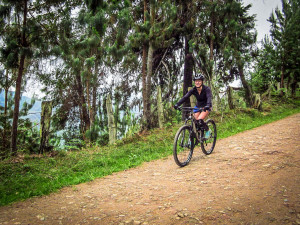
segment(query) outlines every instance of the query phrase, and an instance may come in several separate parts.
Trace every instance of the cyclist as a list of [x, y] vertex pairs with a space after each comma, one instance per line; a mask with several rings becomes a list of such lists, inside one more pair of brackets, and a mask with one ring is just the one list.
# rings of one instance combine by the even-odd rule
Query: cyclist
[[[203, 83], [204, 79], [204, 76], [200, 74], [201, 75], [196, 75], [193, 79], [195, 83], [195, 87], [190, 90], [184, 97], [177, 102], [174, 106], [175, 109], [178, 109], [180, 105], [186, 101], [192, 94], [196, 97], [197, 101], [196, 105], [193, 111], [194, 111], [194, 116], [197, 121], [198, 125], [199, 125], [203, 126], [205, 130], [208, 130], [208, 126], [205, 124], [204, 120], [209, 114], [212, 108], [212, 95], [211, 91], [209, 87], [204, 85]], [[205, 110], [201, 112], [200, 112], [199, 108], [203, 108]]]

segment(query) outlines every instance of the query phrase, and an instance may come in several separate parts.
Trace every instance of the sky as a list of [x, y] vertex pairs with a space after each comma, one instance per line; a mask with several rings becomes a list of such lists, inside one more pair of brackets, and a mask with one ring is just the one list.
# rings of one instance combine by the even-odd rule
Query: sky
[[259, 43], [267, 33], [269, 36], [270, 27], [270, 22], [266, 21], [268, 20], [273, 10], [274, 12], [277, 6], [281, 11], [282, 7], [281, 0], [243, 0], [244, 4], [244, 5], [251, 4], [252, 4], [252, 6], [249, 11], [250, 15], [256, 14], [256, 28], [258, 33], [257, 40]]

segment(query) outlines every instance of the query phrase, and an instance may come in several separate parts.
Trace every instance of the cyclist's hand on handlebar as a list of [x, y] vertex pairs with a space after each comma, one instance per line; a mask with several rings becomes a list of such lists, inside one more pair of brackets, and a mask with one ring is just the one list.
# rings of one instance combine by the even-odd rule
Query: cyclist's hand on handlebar
[[175, 110], [179, 109], [178, 103], [177, 105], [176, 103], [173, 107], [175, 108], [173, 109], [177, 109]]
[[204, 109], [204, 111], [206, 111], [210, 109], [210, 107], [209, 106], [205, 106]]

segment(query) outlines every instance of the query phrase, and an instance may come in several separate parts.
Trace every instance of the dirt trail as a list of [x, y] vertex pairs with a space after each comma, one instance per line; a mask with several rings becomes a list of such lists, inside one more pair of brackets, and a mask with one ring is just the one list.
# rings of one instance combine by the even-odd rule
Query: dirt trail
[[179, 168], [173, 160], [172, 156], [164, 159], [146, 163], [136, 168], [121, 172], [87, 183], [62, 189], [59, 193], [55, 193], [48, 196], [34, 198], [0, 208], [0, 224], [300, 224], [300, 114], [296, 114], [285, 119], [218, 141], [214, 153], [209, 156], [204, 156], [200, 149], [196, 149], [192, 161], [187, 167]]

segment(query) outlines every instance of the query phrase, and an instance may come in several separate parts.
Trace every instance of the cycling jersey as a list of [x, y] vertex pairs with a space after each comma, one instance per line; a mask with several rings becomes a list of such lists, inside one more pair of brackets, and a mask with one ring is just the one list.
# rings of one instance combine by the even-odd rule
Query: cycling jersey
[[196, 107], [201, 108], [207, 106], [212, 107], [212, 94], [210, 89], [208, 86], [202, 85], [202, 90], [200, 94], [200, 96], [197, 90], [196, 86], [189, 91], [183, 98], [178, 101], [177, 105], [179, 106], [184, 102], [192, 95], [194, 95], [195, 96], [197, 100]]

